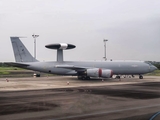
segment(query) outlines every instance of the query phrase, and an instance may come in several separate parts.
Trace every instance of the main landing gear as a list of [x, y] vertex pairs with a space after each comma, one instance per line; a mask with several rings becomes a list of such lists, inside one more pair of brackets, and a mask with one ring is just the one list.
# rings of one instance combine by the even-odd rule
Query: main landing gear
[[81, 80], [90, 80], [90, 77], [88, 76], [78, 76], [78, 79]]

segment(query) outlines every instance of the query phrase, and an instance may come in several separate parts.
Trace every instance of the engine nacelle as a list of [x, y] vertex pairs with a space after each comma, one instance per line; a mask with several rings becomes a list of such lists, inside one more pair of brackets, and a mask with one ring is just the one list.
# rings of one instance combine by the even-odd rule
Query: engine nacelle
[[107, 78], [111, 78], [113, 74], [113, 71], [109, 69], [103, 69], [97, 68], [93, 68], [91, 69], [87, 69], [86, 72], [87, 76], [92, 77], [100, 77]]

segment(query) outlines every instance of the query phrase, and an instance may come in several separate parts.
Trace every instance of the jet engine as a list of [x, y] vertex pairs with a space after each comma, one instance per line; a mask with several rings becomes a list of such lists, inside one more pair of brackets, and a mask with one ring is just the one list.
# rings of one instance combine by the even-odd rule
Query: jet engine
[[109, 69], [103, 69], [97, 68], [93, 68], [91, 69], [87, 69], [86, 72], [87, 76], [92, 77], [100, 77], [107, 78], [111, 78], [113, 74], [113, 71]]

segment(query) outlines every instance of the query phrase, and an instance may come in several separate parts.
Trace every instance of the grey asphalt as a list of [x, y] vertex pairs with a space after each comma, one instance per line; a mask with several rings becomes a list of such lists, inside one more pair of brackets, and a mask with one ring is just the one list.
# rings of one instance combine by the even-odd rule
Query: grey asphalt
[[136, 120], [134, 119], [143, 120], [158, 120], [160, 110], [160, 77], [150, 76], [145, 76], [145, 79], [141, 80], [137, 78], [124, 78], [120, 81], [116, 79], [105, 79], [104, 81], [97, 79], [85, 81], [77, 80], [77, 77], [66, 77], [57, 76], [53, 77], [29, 78], [9, 78], [7, 82], [5, 78], [0, 78], [0, 120], [57, 120], [95, 120], [99, 119], [104, 120]]

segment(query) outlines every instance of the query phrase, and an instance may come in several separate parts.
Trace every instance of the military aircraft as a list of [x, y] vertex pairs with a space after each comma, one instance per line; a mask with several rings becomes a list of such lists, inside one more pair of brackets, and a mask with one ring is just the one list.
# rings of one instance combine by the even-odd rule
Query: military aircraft
[[110, 78], [114, 75], [117, 75], [120, 79], [120, 75], [139, 75], [139, 79], [143, 79], [143, 74], [147, 73], [152, 72], [157, 69], [157, 68], [150, 63], [143, 61], [113, 61], [115, 60], [109, 61], [91, 61], [93, 62], [85, 61], [64, 61], [63, 58], [63, 50], [72, 49], [76, 47], [75, 45], [63, 43], [53, 44], [46, 45], [45, 47], [51, 49], [56, 49], [57, 51], [57, 61], [40, 62], [33, 57], [21, 41], [19, 37], [10, 37], [14, 53], [15, 59], [16, 62], [7, 62], [8, 65], [27, 69], [46, 73], [62, 75], [67, 75], [78, 76], [78, 79], [89, 79], [92, 77], [106, 78]]

